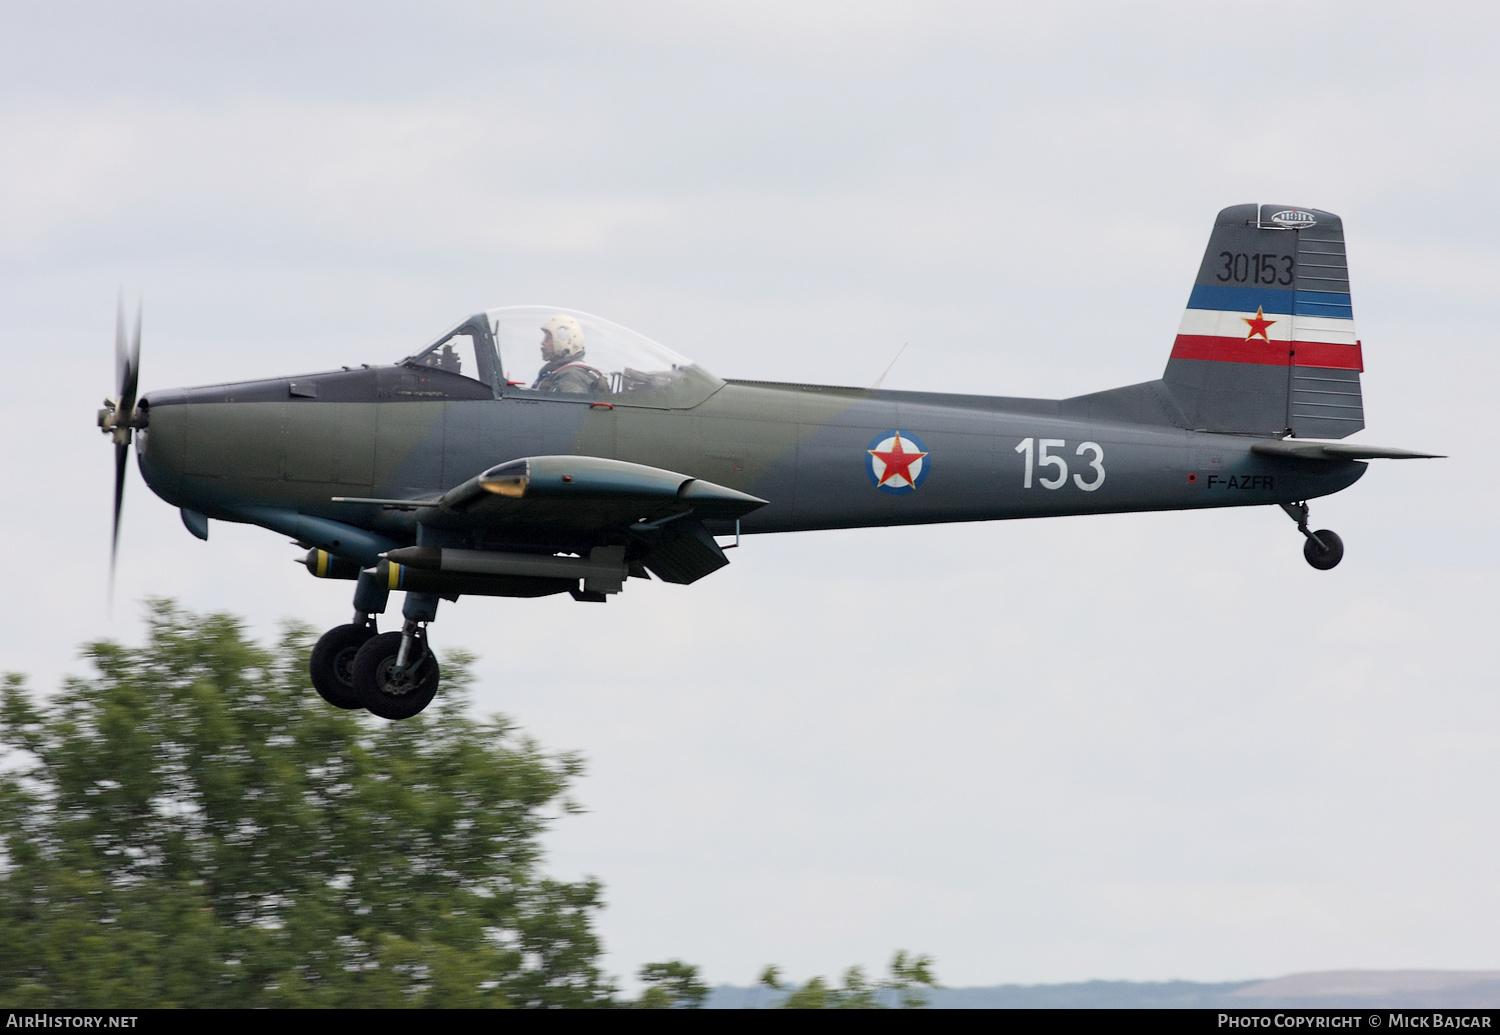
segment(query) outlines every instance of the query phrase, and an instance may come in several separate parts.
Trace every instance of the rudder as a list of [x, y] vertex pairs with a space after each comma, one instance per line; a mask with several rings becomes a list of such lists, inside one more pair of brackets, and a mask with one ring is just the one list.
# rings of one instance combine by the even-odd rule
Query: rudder
[[1354, 333], [1342, 223], [1338, 216], [1320, 210], [1274, 205], [1238, 205], [1220, 211], [1163, 378], [1193, 428], [1209, 431], [1342, 439], [1364, 427], [1359, 375], [1363, 369], [1360, 343]]

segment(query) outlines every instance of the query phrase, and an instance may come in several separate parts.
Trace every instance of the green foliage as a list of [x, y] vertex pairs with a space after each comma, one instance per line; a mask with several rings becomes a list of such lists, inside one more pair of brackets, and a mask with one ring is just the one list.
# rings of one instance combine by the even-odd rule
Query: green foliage
[[[861, 967], [855, 966], [845, 971], [841, 988], [833, 988], [821, 977], [816, 977], [790, 993], [780, 1006], [786, 1009], [877, 1009], [887, 1007], [892, 999], [899, 1008], [911, 1009], [925, 1007], [929, 1001], [924, 988], [936, 987], [931, 956], [912, 956], [902, 950], [896, 954], [890, 966], [890, 976], [879, 983], [872, 983]], [[779, 988], [779, 969], [768, 966], [757, 984], [775, 989]]]
[[634, 1005], [638, 1008], [664, 1009], [669, 1008], [694, 1009], [700, 1008], [709, 991], [707, 986], [698, 980], [698, 967], [677, 960], [647, 964], [639, 972], [640, 979], [648, 986]]
[[882, 1006], [877, 996], [877, 987], [871, 984], [861, 967], [854, 966], [847, 969], [844, 975], [843, 986], [838, 995], [837, 1007], [844, 1009], [874, 1009]]
[[538, 837], [550, 815], [573, 809], [565, 790], [581, 768], [576, 757], [547, 755], [500, 720], [476, 721], [465, 712], [468, 658], [444, 659], [444, 693], [423, 716], [396, 724], [330, 708], [310, 690], [306, 672], [311, 633], [292, 627], [273, 651], [248, 642], [239, 623], [228, 615], [191, 615], [165, 601], [150, 604], [148, 642], [139, 650], [103, 641], [85, 648], [98, 673], [39, 703], [15, 674], [0, 684], [0, 748], [10, 750], [0, 780], [0, 1000], [12, 1007], [570, 1006], [607, 1005], [611, 991], [596, 965], [601, 948], [590, 924], [601, 903], [599, 884], [550, 882], [538, 873]]
[[937, 982], [933, 970], [933, 960], [929, 955], [910, 956], [903, 950], [897, 952], [890, 966], [891, 975], [885, 985], [896, 993], [901, 1008], [911, 1009], [927, 1007], [929, 1001], [928, 994], [922, 989], [936, 987]]
[[808, 983], [793, 991], [782, 1004], [783, 1009], [825, 1009], [837, 1005], [837, 993], [829, 988], [822, 976], [811, 978]]

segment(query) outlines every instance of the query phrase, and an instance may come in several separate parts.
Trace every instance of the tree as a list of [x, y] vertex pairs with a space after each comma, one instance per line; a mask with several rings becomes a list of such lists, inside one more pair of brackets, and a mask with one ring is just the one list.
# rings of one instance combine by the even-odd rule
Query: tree
[[467, 657], [449, 655], [441, 701], [418, 718], [393, 724], [327, 707], [307, 685], [308, 629], [292, 626], [272, 651], [248, 643], [240, 623], [227, 615], [192, 615], [165, 601], [149, 604], [147, 644], [139, 649], [101, 641], [85, 648], [97, 672], [39, 702], [15, 674], [0, 685], [0, 747], [11, 752], [0, 778], [0, 1000], [14, 1007], [608, 1005], [612, 991], [597, 967], [600, 947], [591, 923], [600, 905], [600, 885], [551, 881], [539, 874], [539, 836], [551, 814], [574, 810], [566, 789], [582, 769], [576, 757], [547, 755], [500, 718], [478, 721], [466, 713]]
[[663, 962], [647, 964], [640, 969], [639, 978], [648, 985], [635, 1005], [639, 1008], [665, 1009], [669, 1008], [700, 1009], [709, 989], [698, 978], [698, 967], [676, 960]]
[[825, 1009], [838, 1005], [838, 992], [829, 988], [822, 976], [815, 976], [804, 985], [791, 992], [781, 1005], [783, 1009]]
[[771, 993], [779, 992], [782, 988], [780, 968], [774, 965], [769, 965], [764, 968], [759, 976], [751, 994], [752, 998], [750, 1004], [753, 1008], [758, 1008], [761, 1004], [761, 989], [766, 989]]
[[923, 989], [930, 989], [936, 986], [932, 957], [927, 955], [909, 955], [905, 950], [897, 952], [890, 966], [891, 976], [883, 986], [895, 991], [900, 1008], [912, 1009], [927, 1007], [929, 1000], [928, 993]]
[[[887, 998], [893, 997], [899, 1007], [908, 1009], [925, 1007], [928, 1003], [927, 993], [920, 986], [935, 987], [936, 980], [932, 970], [933, 960], [928, 955], [915, 956], [900, 950], [895, 956], [890, 966], [890, 977], [873, 985], [860, 967], [854, 966], [845, 970], [842, 987], [832, 989], [822, 977], [814, 977], [806, 984], [791, 992], [780, 1006], [786, 1009], [872, 1009], [885, 1008]], [[762, 975], [760, 983], [778, 989], [779, 969], [768, 966]]]
[[858, 966], [852, 966], [845, 971], [842, 988], [837, 995], [836, 1006], [843, 1009], [873, 1009], [882, 1007], [878, 995], [878, 988], [870, 983], [862, 968]]

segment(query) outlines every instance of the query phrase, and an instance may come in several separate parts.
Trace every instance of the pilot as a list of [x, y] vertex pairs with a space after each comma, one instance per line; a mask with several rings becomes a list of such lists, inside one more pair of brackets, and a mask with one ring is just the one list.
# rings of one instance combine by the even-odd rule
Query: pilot
[[572, 394], [604, 394], [609, 392], [609, 380], [597, 369], [583, 362], [585, 353], [582, 327], [574, 318], [564, 315], [556, 315], [547, 320], [541, 327], [544, 336], [541, 345], [541, 353], [544, 363], [531, 389], [539, 391]]

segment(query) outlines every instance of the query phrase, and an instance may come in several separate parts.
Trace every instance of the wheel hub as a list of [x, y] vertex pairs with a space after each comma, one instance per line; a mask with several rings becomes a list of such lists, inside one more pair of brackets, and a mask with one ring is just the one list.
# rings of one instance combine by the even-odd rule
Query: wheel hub
[[353, 688], [353, 667], [354, 659], [358, 652], [357, 646], [340, 651], [335, 658], [333, 664], [334, 677], [345, 686]]
[[382, 692], [394, 696], [403, 696], [417, 689], [419, 684], [416, 678], [416, 666], [411, 666], [406, 669], [401, 669], [396, 666], [395, 657], [381, 661], [377, 669], [377, 685]]

